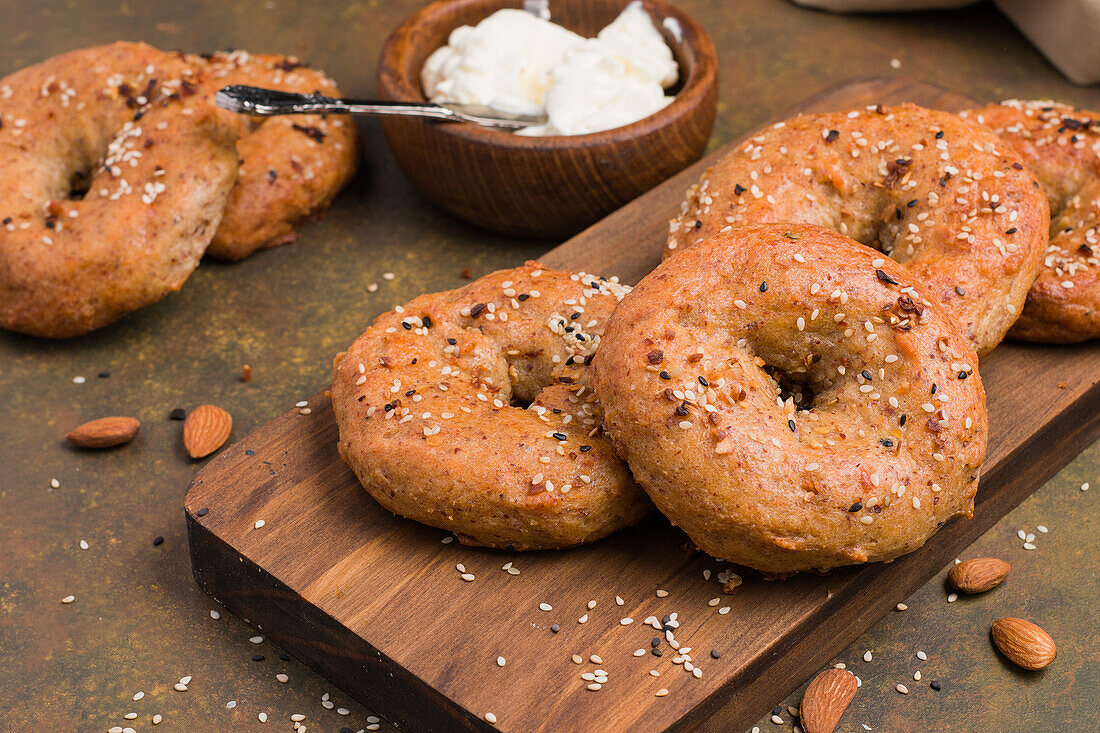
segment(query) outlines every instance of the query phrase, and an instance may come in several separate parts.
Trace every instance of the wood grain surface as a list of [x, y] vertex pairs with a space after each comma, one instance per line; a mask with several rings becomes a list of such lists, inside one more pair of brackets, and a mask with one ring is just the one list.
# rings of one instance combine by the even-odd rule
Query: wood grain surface
[[[395, 722], [419, 729], [486, 729], [488, 712], [501, 730], [730, 730], [749, 725], [891, 608], [910, 594], [1100, 433], [1100, 347], [1044, 347], [1008, 343], [980, 363], [988, 395], [991, 439], [973, 519], [949, 522], [926, 547], [897, 561], [772, 583], [746, 571], [744, 584], [727, 596], [713, 574], [727, 566], [682, 548], [683, 535], [658, 516], [592, 546], [571, 551], [517, 554], [443, 544], [446, 533], [389, 515], [368, 497], [336, 454], [336, 427], [324, 392], [311, 399], [312, 415], [289, 412], [239, 442], [198, 473], [185, 499], [195, 577], [206, 591], [347, 691]], [[666, 222], [697, 169], [679, 175], [547, 255], [547, 264], [618, 275], [633, 282], [658, 261]], [[967, 100], [920, 83], [871, 79], [844, 85], [799, 107], [816, 110], [908, 101], [957, 110]], [[648, 615], [678, 614], [677, 636], [704, 673], [697, 679], [675, 664], [666, 644], [663, 657], [632, 655], [658, 633], [641, 623]], [[606, 669], [610, 680], [598, 692], [588, 691], [580, 673]], [[460, 562], [476, 579], [463, 583], [455, 566]], [[521, 570], [519, 576], [500, 571], [508, 561]]]

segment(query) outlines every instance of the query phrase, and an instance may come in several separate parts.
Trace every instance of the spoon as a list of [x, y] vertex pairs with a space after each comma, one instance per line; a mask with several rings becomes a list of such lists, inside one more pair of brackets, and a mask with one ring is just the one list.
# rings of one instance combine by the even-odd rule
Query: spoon
[[440, 104], [341, 99], [323, 96], [317, 93], [309, 94], [291, 93], [244, 85], [230, 85], [216, 92], [217, 107], [235, 112], [263, 116], [291, 114], [341, 114], [386, 115], [419, 117], [452, 122], [470, 122], [481, 126], [505, 129], [519, 129], [547, 123], [546, 115], [536, 116], [506, 113], [481, 105], [449, 103]]

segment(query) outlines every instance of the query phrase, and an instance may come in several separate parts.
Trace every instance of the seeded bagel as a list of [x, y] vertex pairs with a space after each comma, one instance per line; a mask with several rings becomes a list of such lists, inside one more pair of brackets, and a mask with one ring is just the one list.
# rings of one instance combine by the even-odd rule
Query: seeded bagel
[[1100, 239], [1097, 228], [1100, 223], [1100, 115], [1051, 102], [1011, 100], [962, 114], [991, 128], [1020, 155], [1035, 174], [1046, 193], [1051, 211], [1049, 242], [1039, 276], [1030, 289], [1022, 315], [1010, 331], [1010, 336], [1024, 340], [1051, 343], [1071, 343], [1100, 337]]
[[219, 222], [236, 175], [234, 136], [208, 97], [197, 93], [206, 78], [183, 61], [143, 44], [119, 43], [64, 54], [0, 78], [0, 327], [49, 338], [75, 336], [102, 326], [179, 288], [197, 265]]
[[[223, 112], [226, 124], [233, 125], [238, 137], [239, 172], [222, 221], [206, 253], [223, 260], [240, 260], [257, 250], [295, 241], [298, 227], [323, 215], [334, 198], [353, 176], [358, 162], [358, 136], [354, 124], [344, 116], [301, 115], [262, 117]], [[203, 92], [211, 97], [225, 85], [248, 85], [306, 94], [318, 92], [326, 96], [341, 96], [336, 84], [321, 71], [307, 67], [291, 56], [250, 54], [241, 50], [197, 56], [192, 54], [184, 58], [210, 79]]]
[[610, 320], [592, 367], [610, 436], [659, 510], [685, 531], [698, 547], [718, 558], [777, 574], [895, 558], [919, 547], [950, 517], [970, 515], [988, 435], [985, 398], [974, 352], [953, 319], [909, 271], [884, 256], [830, 230], [811, 225], [773, 224], [732, 229], [666, 260], [623, 299]]
[[529, 261], [524, 267], [492, 273], [460, 289], [422, 296], [380, 317], [348, 350], [335, 358], [332, 396], [339, 432], [339, 452], [370, 494], [390, 512], [456, 533], [464, 543], [521, 550], [567, 547], [590, 542], [637, 521], [653, 508], [601, 430], [602, 416], [590, 384], [588, 364], [599, 343], [607, 317], [628, 288], [590, 275], [562, 273]]
[[1021, 312], [1028, 291], [1039, 272], [1049, 224], [1047, 199], [1016, 153], [986, 128], [951, 114], [910, 105], [798, 116], [760, 131], [713, 166], [689, 192], [679, 217], [671, 221], [665, 256], [702, 242], [731, 226], [790, 221], [823, 225], [888, 254], [928, 288], [930, 295], [956, 317], [980, 355], [994, 349]]

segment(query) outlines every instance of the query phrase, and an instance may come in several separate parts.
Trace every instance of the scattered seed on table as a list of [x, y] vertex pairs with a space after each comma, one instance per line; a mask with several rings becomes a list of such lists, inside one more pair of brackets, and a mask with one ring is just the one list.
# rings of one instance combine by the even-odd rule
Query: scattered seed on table
[[778, 715], [773, 714], [770, 721], [777, 725], [780, 725], [784, 723], [783, 719]]
[[576, 664], [581, 664], [583, 663], [583, 659], [580, 655], [576, 654], [572, 655], [571, 660]]
[[266, 522], [262, 519], [255, 521], [254, 528], [258, 530], [265, 526]]
[[938, 681], [934, 680], [930, 682], [930, 688], [935, 691], [941, 691], [941, 685]]
[[579, 624], [583, 624], [587, 622], [589, 617], [588, 618], [588, 614], [585, 614], [578, 618], [578, 622]]
[[591, 691], [597, 691], [602, 689], [602, 684], [595, 682], [593, 682], [587, 685], [587, 689]]
[[75, 376], [72, 380], [73, 383], [78, 385], [86, 383], [86, 378], [82, 376]]
[[907, 695], [909, 691], [907, 687], [903, 684], [896, 684], [896, 689], [899, 693]]
[[922, 677], [921, 673], [919, 670], [915, 671], [913, 675], [913, 679], [916, 681], [920, 681]]
[[476, 576], [471, 573], [464, 573], [460, 576], [463, 581], [470, 582], [474, 581]]
[[669, 692], [667, 688], [660, 688], [655, 694], [656, 697], [661, 697], [666, 696], [670, 693]]
[[502, 656], [498, 656], [496, 660], [497, 665], [500, 667], [504, 667], [506, 663], [506, 659]]
[[163, 536], [158, 536], [154, 537], [153, 542], [152, 542], [154, 546], [158, 546], [164, 543], [164, 540]]
[[50, 484], [51, 488], [55, 489], [59, 489], [61, 485], [58, 479], [54, 478], [52, 478], [50, 482]]
[[497, 717], [491, 712], [487, 712], [484, 717], [487, 722], [493, 723], [497, 723]]
[[138, 691], [132, 696], [132, 700], [134, 701], [138, 701], [144, 698], [145, 694], [144, 691]]
[[948, 595], [947, 600], [948, 603], [953, 603], [958, 599], [958, 595], [956, 593], [952, 593]]
[[234, 709], [237, 705], [237, 701], [235, 700], [231, 700], [226, 703], [226, 708], [229, 709]]
[[927, 660], [927, 654], [923, 651], [919, 651], [917, 652], [916, 653], [916, 657], [922, 661]]
[[288, 682], [289, 678], [285, 673], [279, 673], [274, 676], [280, 683], [284, 683]]
[[220, 612], [216, 610], [211, 609], [209, 613], [210, 617], [214, 620], [219, 620], [221, 616]]
[[625, 601], [621, 597], [617, 596], [616, 595], [615, 600], [616, 604], [620, 606], [624, 605]]
[[342, 716], [346, 716], [350, 714], [350, 710], [346, 708], [341, 707], [336, 709], [337, 714], [341, 715]]
[[669, 592], [665, 590], [658, 589], [657, 591], [656, 589], [656, 596], [660, 598], [667, 597], [669, 594]]
[[187, 413], [183, 408], [173, 408], [169, 413], [168, 418], [171, 420], [185, 420]]
[[69, 595], [62, 598], [61, 601], [62, 604], [69, 604], [75, 601], [75, 595]]
[[249, 641], [254, 644], [258, 644], [264, 642], [264, 637], [261, 635], [257, 635], [249, 638]]
[[181, 692], [186, 692], [188, 689], [187, 685], [180, 683], [176, 683], [173, 687], [174, 690]]
[[590, 600], [587, 605], [587, 608], [590, 610], [594, 609], [598, 603], [594, 600]]
[[209, 512], [209, 508], [208, 507], [204, 507], [197, 512], [197, 516], [202, 517], [203, 517]]
[[89, 549], [89, 545], [87, 541], [82, 539], [79, 544], [81, 550], [87, 550]]
[[721, 655], [719, 651], [717, 650], [711, 650], [710, 652], [710, 656], [714, 659], [719, 659]]
[[260, 712], [257, 716], [258, 720], [262, 723], [266, 723], [268, 719], [268, 716], [266, 712]]
[[152, 717], [152, 721], [151, 721], [153, 725], [158, 725], [163, 719], [162, 715], [158, 714], [156, 714]]
[[624, 626], [631, 625], [633, 622], [633, 618], [627, 617], [620, 619], [620, 624]]
[[553, 610], [553, 607], [548, 603], [543, 602], [539, 604], [539, 608], [541, 611], [548, 612]]
[[597, 664], [602, 664], [603, 662], [602, 658], [595, 654], [592, 654], [589, 659], [592, 663]]
[[873, 658], [872, 652], [868, 649], [863, 656], [863, 661], [867, 662], [871, 662]]
[[896, 610], [900, 612], [908, 609], [907, 605], [903, 603], [898, 603], [896, 607]]

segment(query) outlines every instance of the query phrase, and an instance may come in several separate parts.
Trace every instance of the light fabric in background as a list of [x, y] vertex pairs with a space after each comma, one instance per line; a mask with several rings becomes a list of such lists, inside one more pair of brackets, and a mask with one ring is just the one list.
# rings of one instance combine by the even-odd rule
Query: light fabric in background
[[[994, 0], [995, 4], [1042, 53], [1068, 78], [1075, 83], [1085, 85], [1100, 82], [1100, 0]], [[972, 4], [973, 0], [792, 0], [798, 5], [836, 12], [892, 12], [952, 8]]]

